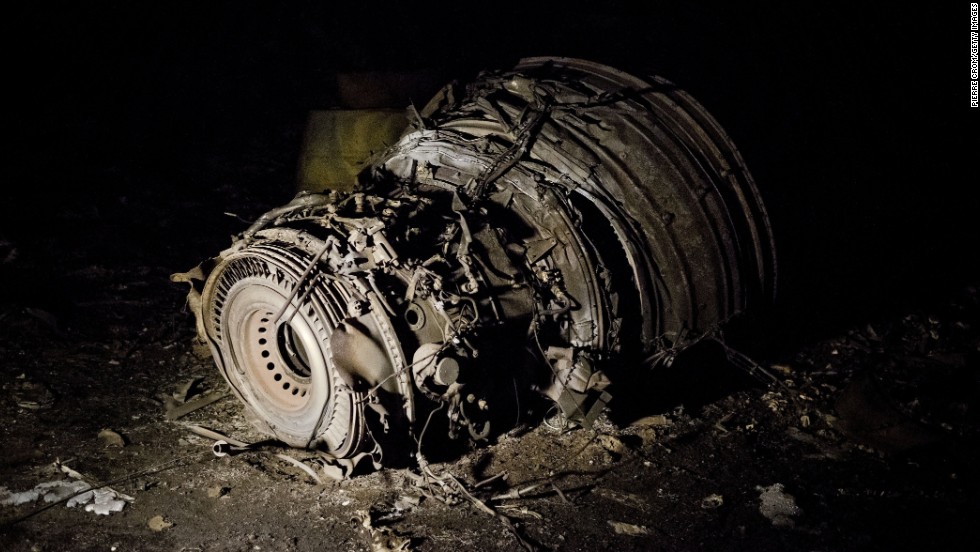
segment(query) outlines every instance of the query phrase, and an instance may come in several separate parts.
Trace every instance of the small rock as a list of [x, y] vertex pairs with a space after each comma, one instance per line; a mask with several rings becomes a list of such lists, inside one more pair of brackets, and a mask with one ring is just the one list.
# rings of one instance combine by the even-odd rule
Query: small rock
[[648, 427], [644, 427], [636, 431], [636, 436], [640, 438], [643, 446], [649, 446], [653, 444], [657, 441], [657, 432], [652, 428]]
[[219, 498], [227, 494], [230, 490], [230, 488], [225, 486], [213, 486], [207, 489], [207, 493], [209, 498]]
[[628, 450], [624, 443], [615, 436], [602, 434], [598, 436], [598, 441], [601, 446], [609, 452], [615, 455], [622, 456], [627, 454]]
[[[54, 401], [54, 395], [46, 385], [27, 381], [25, 375], [22, 374], [16, 378], [18, 381], [10, 387], [12, 397], [16, 403], [18, 407], [29, 410], [40, 410], [50, 407]], [[8, 388], [5, 384], [4, 389]]]
[[783, 491], [784, 487], [781, 483], [776, 483], [767, 487], [756, 486], [760, 493], [760, 513], [772, 522], [773, 526], [782, 527], [793, 527], [795, 524], [793, 517], [801, 514], [802, 510], [795, 504], [795, 498], [791, 495]]
[[774, 364], [770, 366], [774, 370], [785, 376], [792, 375], [793, 371], [789, 365], [779, 364]]
[[724, 500], [722, 495], [716, 494], [711, 494], [706, 497], [702, 500], [700, 505], [702, 509], [709, 510], [716, 509], [720, 507], [724, 504]]
[[164, 519], [163, 515], [157, 515], [150, 519], [147, 524], [150, 529], [156, 532], [160, 532], [173, 526], [174, 524]]
[[609, 525], [614, 529], [615, 533], [633, 536], [649, 535], [649, 531], [646, 527], [612, 520], [608, 520]]
[[124, 447], [126, 444], [126, 439], [119, 433], [110, 429], [102, 429], [98, 434], [98, 438], [108, 446]]

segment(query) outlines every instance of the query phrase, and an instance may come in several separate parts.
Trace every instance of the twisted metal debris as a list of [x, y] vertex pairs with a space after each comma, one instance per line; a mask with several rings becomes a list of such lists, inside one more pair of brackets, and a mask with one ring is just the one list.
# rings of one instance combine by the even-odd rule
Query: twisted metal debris
[[293, 446], [317, 448], [339, 458], [401, 463], [413, 452], [412, 439], [436, 407], [443, 409], [449, 434], [479, 440], [513, 425], [536, 394], [554, 402], [567, 419], [588, 427], [609, 400], [616, 374], [664, 362], [747, 309], [770, 298], [775, 284], [774, 247], [765, 208], [738, 152], [714, 119], [689, 96], [661, 78], [641, 79], [595, 63], [567, 58], [530, 58], [506, 72], [487, 72], [465, 87], [449, 85], [419, 112], [415, 126], [364, 170], [354, 192], [307, 193], [259, 218], [231, 247], [176, 280], [189, 282], [198, 329], [231, 387], [265, 432]]

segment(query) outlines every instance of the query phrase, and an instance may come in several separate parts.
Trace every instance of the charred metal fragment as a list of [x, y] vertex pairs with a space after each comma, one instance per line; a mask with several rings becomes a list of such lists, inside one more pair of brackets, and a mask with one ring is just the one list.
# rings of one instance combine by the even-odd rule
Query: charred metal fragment
[[449, 434], [481, 439], [516, 422], [522, 401], [535, 391], [554, 402], [569, 420], [588, 427], [610, 398], [610, 375], [661, 362], [715, 331], [734, 316], [772, 297], [775, 277], [774, 247], [764, 206], [737, 150], [713, 118], [689, 96], [661, 78], [641, 79], [595, 63], [567, 58], [530, 58], [508, 72], [486, 72], [464, 89], [447, 88], [418, 113], [419, 124], [361, 173], [355, 191], [307, 194], [263, 216], [229, 248], [181, 279], [198, 285], [191, 293], [201, 332], [230, 386], [267, 433], [294, 446], [320, 448], [341, 459], [369, 455], [376, 462], [398, 463], [413, 447], [406, 446], [438, 406], [446, 415]]

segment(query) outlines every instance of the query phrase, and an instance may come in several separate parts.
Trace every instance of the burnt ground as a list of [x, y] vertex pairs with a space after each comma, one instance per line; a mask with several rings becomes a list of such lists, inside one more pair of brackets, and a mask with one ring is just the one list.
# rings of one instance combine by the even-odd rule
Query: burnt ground
[[[500, 48], [454, 49], [436, 70], [449, 73], [520, 54], [569, 53], [626, 67], [649, 66], [689, 88], [726, 126], [744, 152], [770, 208], [782, 262], [780, 302], [756, 326], [731, 332], [736, 344], [776, 379], [767, 384], [726, 363], [715, 349], [694, 353], [667, 372], [649, 374], [649, 392], [632, 401], [623, 392], [594, 430], [561, 431], [532, 422], [486, 444], [433, 460], [433, 473], [455, 477], [497, 516], [459, 493], [417, 483], [415, 470], [384, 470], [346, 480], [317, 482], [277, 453], [314, 465], [310, 453], [267, 445], [255, 451], [216, 458], [210, 440], [187, 431], [193, 423], [248, 442], [260, 440], [231, 396], [168, 422], [168, 405], [222, 391], [224, 384], [206, 353], [195, 346], [183, 290], [167, 279], [221, 248], [254, 217], [290, 198], [306, 109], [337, 105], [327, 84], [332, 71], [433, 67], [389, 44], [431, 28], [397, 13], [368, 29], [293, 16], [277, 19], [252, 6], [239, 13], [213, 7], [190, 22], [173, 17], [150, 29], [132, 12], [120, 27], [102, 19], [88, 27], [29, 15], [25, 24], [39, 33], [16, 68], [26, 81], [14, 120], [20, 141], [11, 151], [0, 241], [0, 502], [45, 482], [71, 479], [58, 466], [133, 498], [121, 511], [105, 516], [40, 500], [0, 507], [0, 550], [520, 550], [515, 532], [532, 545], [551, 550], [830, 550], [973, 549], [979, 537], [974, 515], [980, 500], [980, 274], [974, 270], [978, 237], [962, 187], [971, 181], [968, 151], [975, 152], [976, 117], [961, 108], [966, 80], [936, 61], [962, 43], [922, 38], [951, 35], [949, 19], [897, 12], [800, 14], [674, 9], [641, 23], [630, 8], [587, 10], [548, 20], [543, 9], [517, 29], [496, 27], [507, 39]], [[389, 41], [349, 42], [366, 30], [391, 34]], [[605, 45], [583, 46], [582, 34], [597, 29]], [[300, 30], [298, 43], [279, 40], [277, 32]], [[446, 39], [462, 41], [471, 31], [460, 25]], [[188, 39], [170, 40], [179, 26]]]

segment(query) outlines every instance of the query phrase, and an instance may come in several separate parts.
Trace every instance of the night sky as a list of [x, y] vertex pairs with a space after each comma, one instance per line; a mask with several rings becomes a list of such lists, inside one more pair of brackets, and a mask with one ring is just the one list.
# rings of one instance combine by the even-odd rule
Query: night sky
[[[677, 83], [699, 99], [729, 132], [744, 155], [769, 208], [779, 248], [782, 307], [807, 328], [881, 313], [977, 279], [976, 199], [978, 111], [969, 109], [969, 3], [912, 8], [895, 3], [857, 10], [846, 3], [730, 3], [720, 9], [640, 2], [589, 2], [563, 8], [493, 2], [463, 3], [445, 10], [402, 3], [352, 3], [341, 10], [326, 3], [201, 3], [183, 5], [83, 3], [67, 8], [20, 7], [6, 13], [5, 62], [8, 134], [0, 234], [21, 243], [35, 230], [55, 237], [77, 232], [61, 218], [46, 215], [130, 195], [134, 189], [152, 184], [180, 198], [201, 191], [201, 171], [217, 156], [234, 156], [264, 140], [282, 151], [301, 151], [301, 130], [308, 110], [339, 106], [336, 73], [366, 71], [419, 71], [439, 78], [464, 80], [482, 68], [507, 68], [521, 56], [556, 55], [587, 58], [638, 73], [656, 73]], [[268, 197], [285, 202], [293, 192], [293, 182], [283, 181]], [[122, 231], [118, 240], [139, 239]]]

